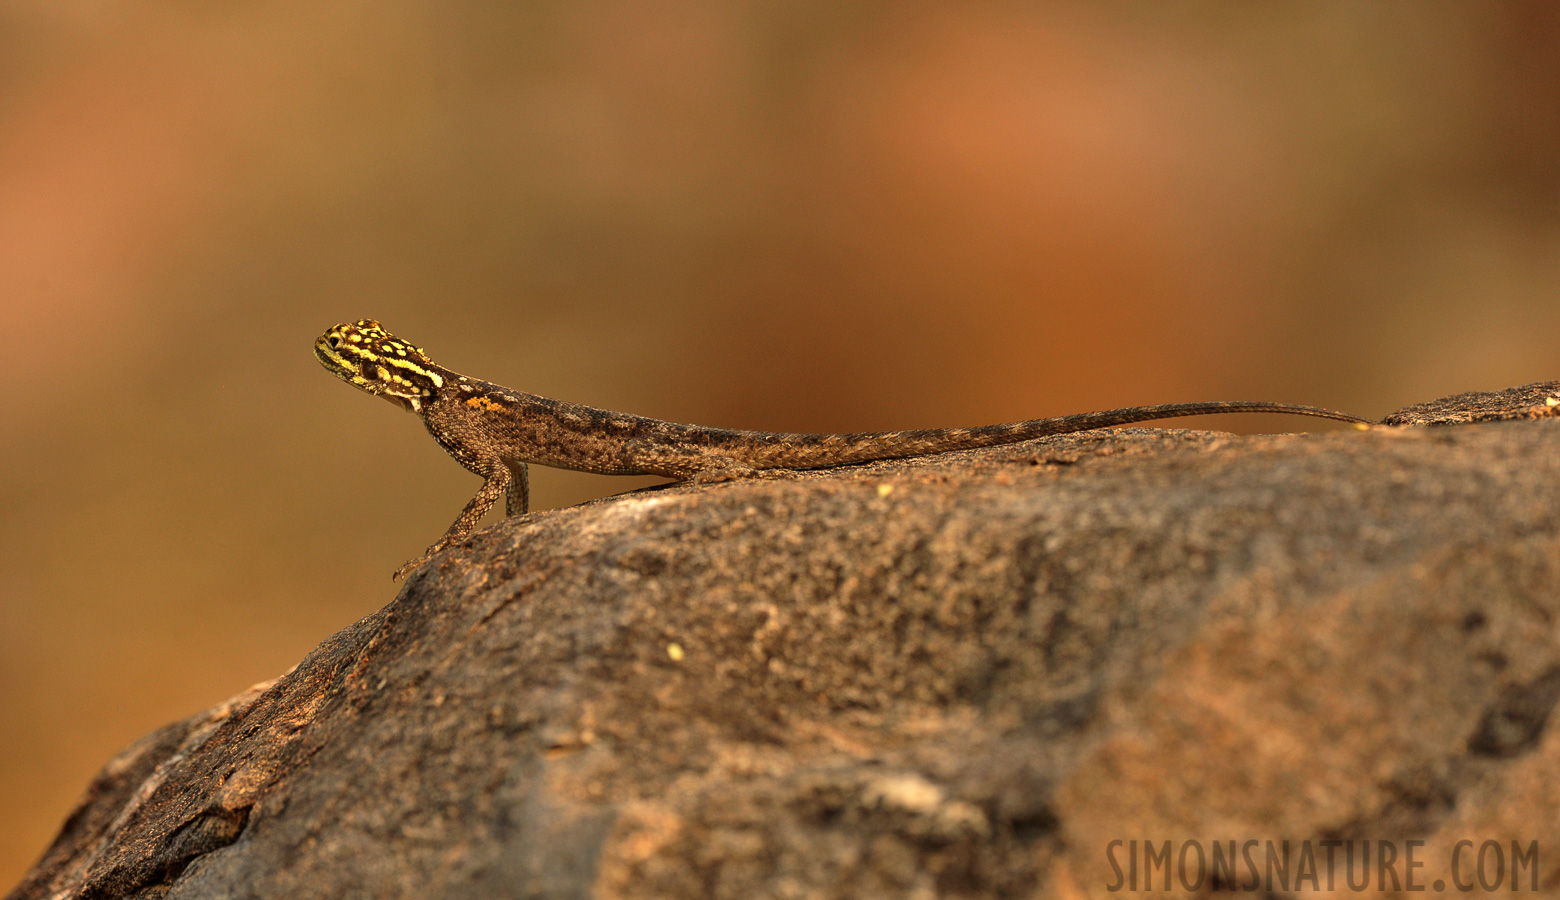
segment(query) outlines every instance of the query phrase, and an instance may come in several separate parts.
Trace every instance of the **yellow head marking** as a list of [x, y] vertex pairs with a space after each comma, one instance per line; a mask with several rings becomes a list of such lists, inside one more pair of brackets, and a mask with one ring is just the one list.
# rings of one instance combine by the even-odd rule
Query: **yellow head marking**
[[321, 364], [334, 375], [367, 392], [384, 398], [414, 412], [420, 411], [423, 404], [445, 383], [439, 367], [419, 348], [396, 337], [383, 329], [377, 321], [364, 319], [352, 324], [341, 323], [327, 331], [315, 342], [314, 351]]

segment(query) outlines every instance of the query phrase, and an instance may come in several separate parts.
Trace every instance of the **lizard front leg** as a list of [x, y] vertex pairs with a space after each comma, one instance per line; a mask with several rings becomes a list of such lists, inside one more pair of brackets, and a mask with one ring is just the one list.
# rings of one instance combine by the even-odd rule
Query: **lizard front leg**
[[526, 463], [521, 462], [507, 466], [513, 477], [507, 488], [506, 503], [506, 516], [525, 515], [529, 508], [528, 467]]
[[[509, 468], [501, 463], [495, 463], [483, 486], [463, 510], [442, 538], [427, 549], [423, 555], [407, 562], [393, 573], [392, 580], [399, 580], [414, 571], [443, 549], [468, 535], [482, 518], [515, 481]], [[514, 495], [510, 494], [509, 504], [514, 502]], [[522, 500], [526, 492], [522, 487]]]

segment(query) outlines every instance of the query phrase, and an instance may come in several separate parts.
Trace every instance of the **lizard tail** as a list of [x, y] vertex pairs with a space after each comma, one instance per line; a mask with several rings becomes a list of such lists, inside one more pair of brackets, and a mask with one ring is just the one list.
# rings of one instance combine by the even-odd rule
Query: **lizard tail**
[[1045, 436], [1082, 432], [1115, 426], [1188, 416], [1241, 413], [1269, 413], [1316, 417], [1362, 425], [1376, 424], [1369, 420], [1320, 407], [1260, 401], [1211, 401], [1143, 406], [976, 427], [845, 434], [778, 434], [750, 433], [749, 452], [734, 456], [753, 468], [820, 468], [878, 460], [905, 458], [953, 451], [1003, 445]]

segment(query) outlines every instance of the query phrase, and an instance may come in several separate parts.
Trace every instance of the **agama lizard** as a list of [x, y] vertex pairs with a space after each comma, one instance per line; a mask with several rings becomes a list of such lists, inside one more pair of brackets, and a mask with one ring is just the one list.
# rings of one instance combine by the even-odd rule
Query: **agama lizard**
[[1373, 424], [1354, 416], [1317, 407], [1258, 401], [1180, 403], [1135, 407], [978, 427], [839, 434], [781, 433], [724, 429], [674, 423], [537, 396], [458, 374], [434, 363], [422, 350], [384, 330], [377, 321], [364, 320], [331, 328], [315, 342], [314, 353], [325, 368], [342, 380], [418, 414], [434, 439], [461, 465], [484, 479], [484, 484], [440, 540], [394, 572], [393, 580], [409, 574], [441, 550], [465, 537], [503, 494], [510, 517], [528, 511], [528, 463], [612, 475], [654, 474], [680, 481], [715, 481], [756, 476], [765, 471], [821, 469], [876, 460], [911, 458], [1180, 416], [1232, 413], [1279, 413], [1319, 417], [1364, 425]]

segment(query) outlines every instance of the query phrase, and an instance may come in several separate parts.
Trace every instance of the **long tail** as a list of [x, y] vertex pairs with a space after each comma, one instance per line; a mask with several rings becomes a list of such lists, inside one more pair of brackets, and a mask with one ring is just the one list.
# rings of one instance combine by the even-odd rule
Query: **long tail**
[[819, 468], [885, 459], [895, 459], [1008, 444], [1045, 436], [1074, 433], [1127, 424], [1188, 416], [1239, 413], [1269, 413], [1307, 416], [1365, 425], [1375, 424], [1368, 420], [1324, 408], [1264, 401], [1210, 401], [1142, 406], [977, 427], [846, 434], [776, 434], [748, 432], [745, 452], [731, 454], [741, 462], [755, 468]]

